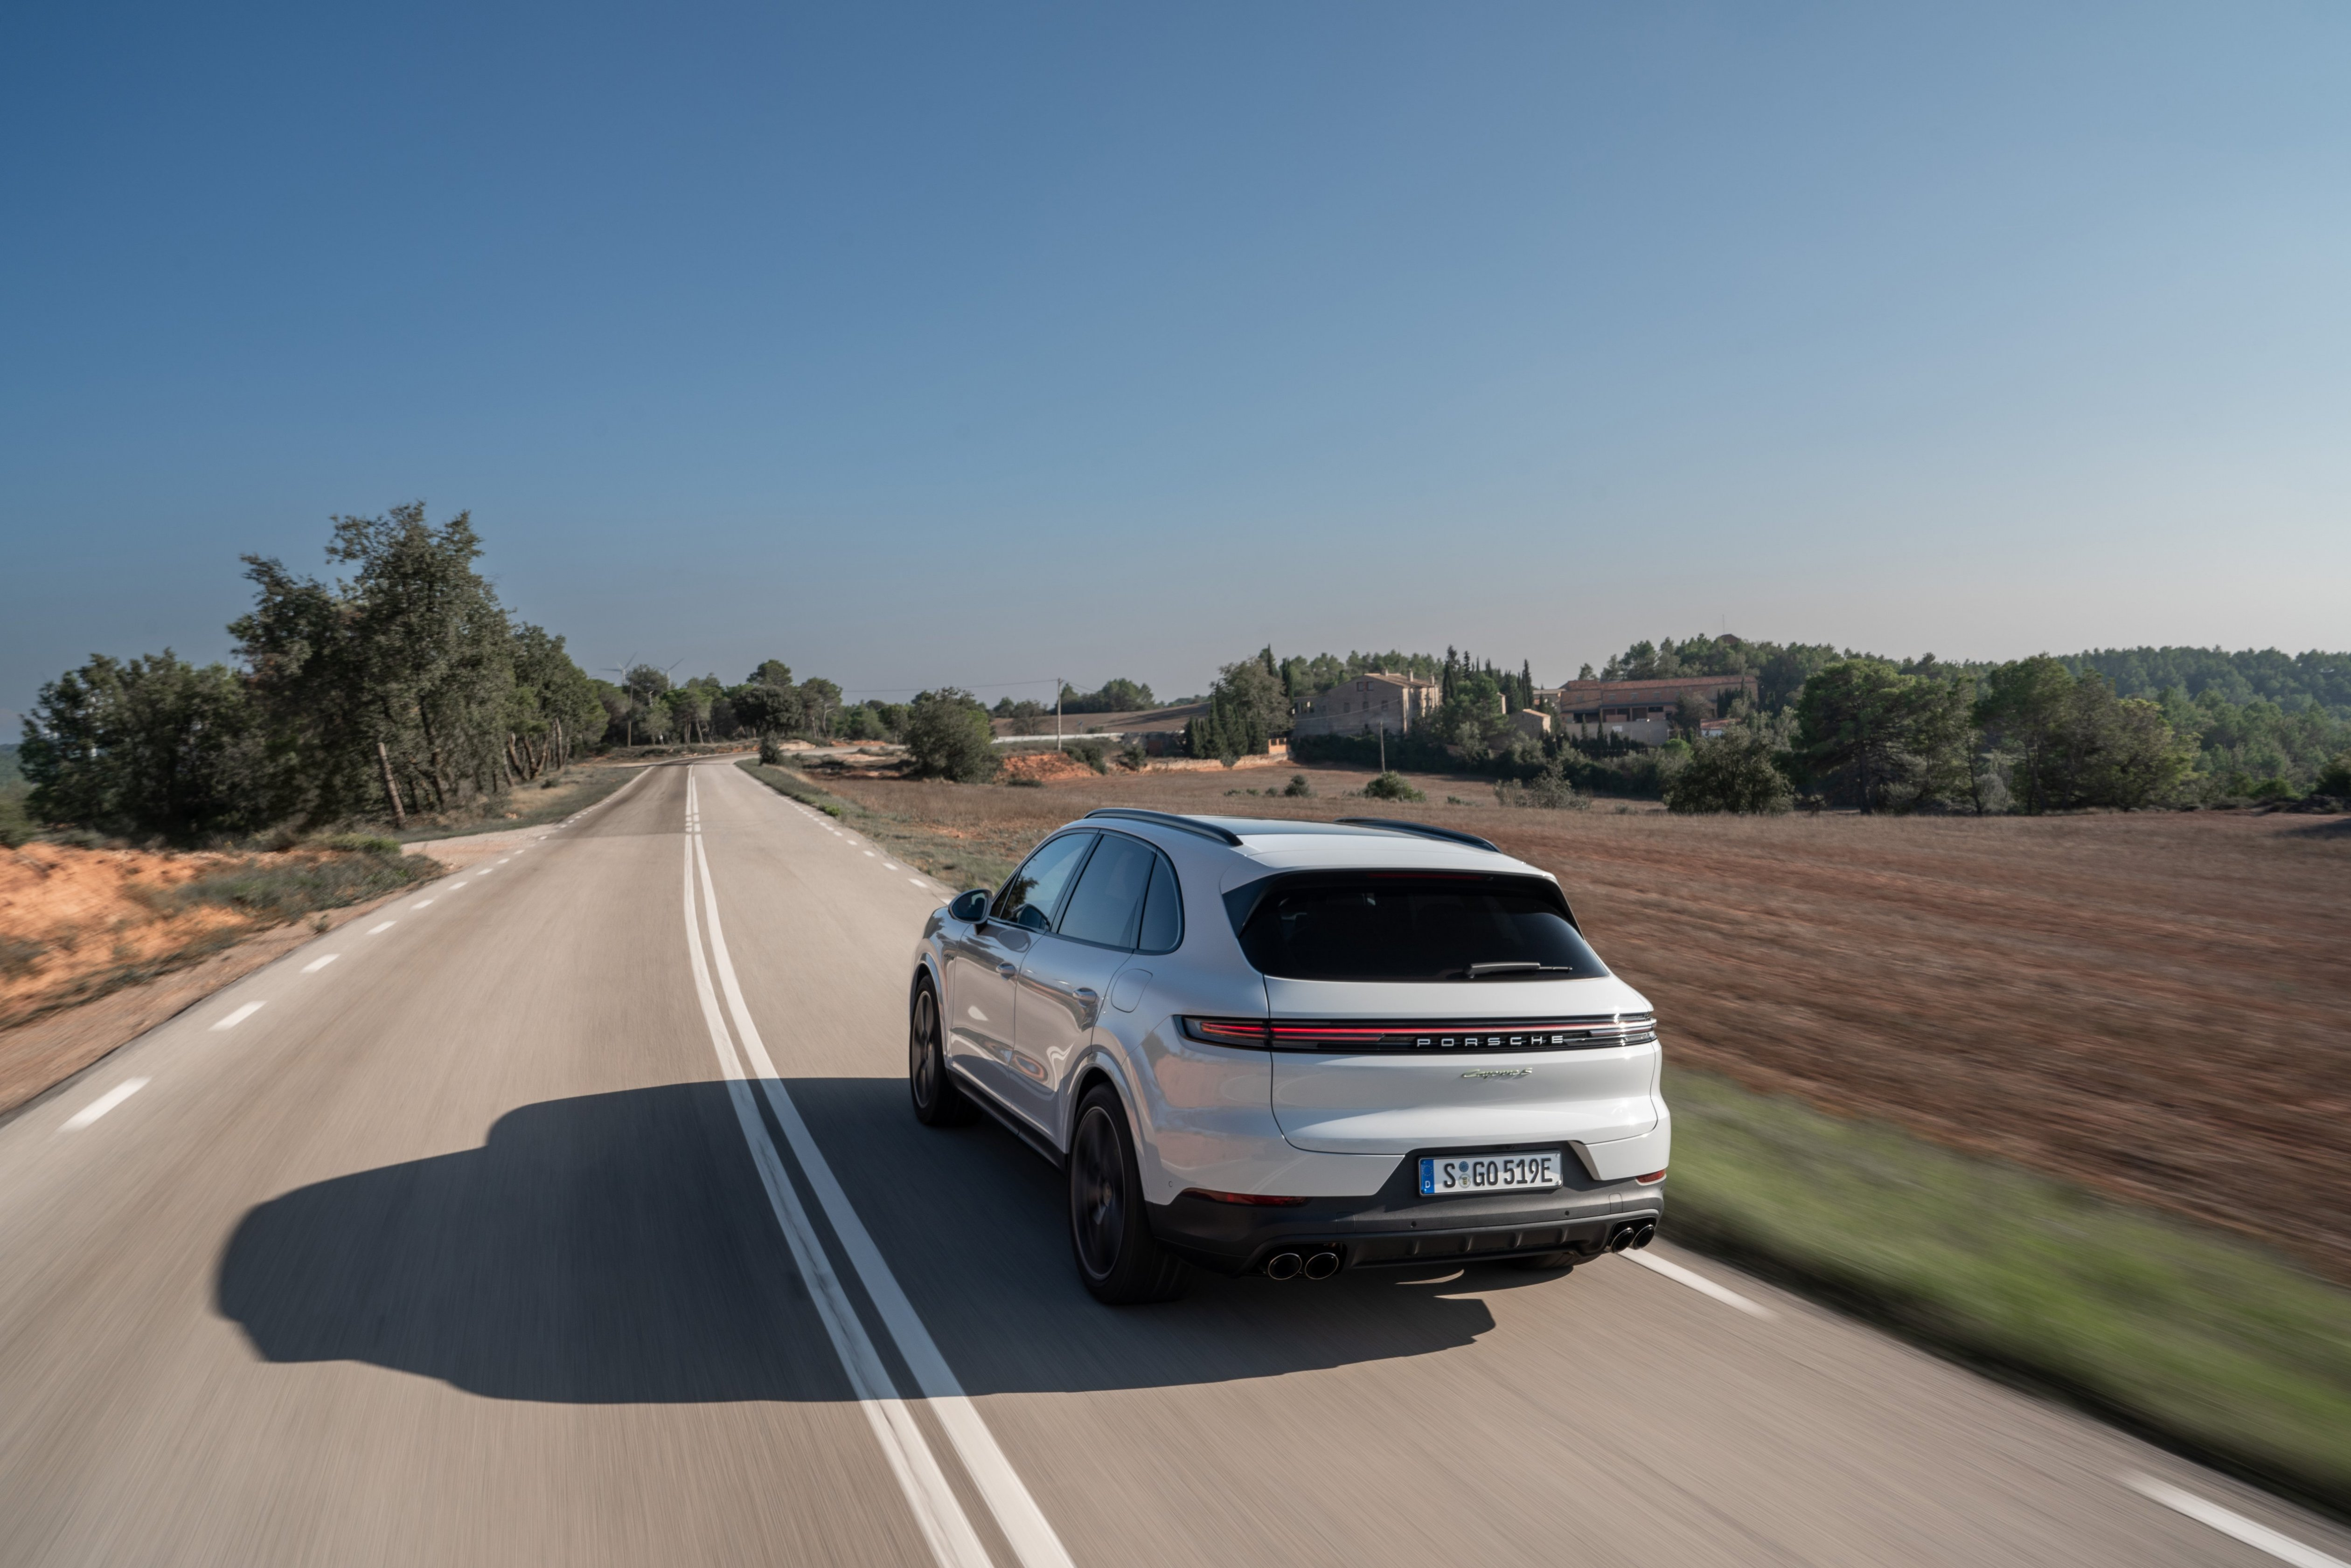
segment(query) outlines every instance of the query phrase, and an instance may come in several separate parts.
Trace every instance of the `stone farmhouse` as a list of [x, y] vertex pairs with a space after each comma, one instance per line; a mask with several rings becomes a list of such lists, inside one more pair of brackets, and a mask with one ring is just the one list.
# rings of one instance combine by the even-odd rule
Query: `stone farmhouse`
[[1658, 746], [1672, 737], [1677, 710], [1685, 694], [1706, 702], [1711, 711], [1719, 709], [1742, 694], [1752, 705], [1760, 699], [1757, 677], [1748, 676], [1683, 676], [1638, 681], [1573, 680], [1555, 688], [1535, 688], [1537, 701], [1550, 703], [1559, 715], [1558, 732], [1581, 739], [1612, 736]]
[[1302, 703], [1293, 719], [1294, 736], [1355, 735], [1380, 732], [1401, 734], [1437, 710], [1440, 700], [1439, 684], [1434, 680], [1384, 673], [1373, 673], [1346, 681]]

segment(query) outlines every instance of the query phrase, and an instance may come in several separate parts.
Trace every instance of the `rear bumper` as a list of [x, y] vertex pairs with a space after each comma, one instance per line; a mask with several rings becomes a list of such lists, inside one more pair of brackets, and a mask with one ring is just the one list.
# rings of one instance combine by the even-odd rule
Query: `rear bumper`
[[1449, 1148], [1416, 1151], [1402, 1161], [1380, 1191], [1368, 1197], [1313, 1198], [1291, 1207], [1238, 1205], [1189, 1196], [1148, 1209], [1153, 1233], [1162, 1245], [1205, 1270], [1235, 1276], [1257, 1271], [1279, 1253], [1337, 1251], [1343, 1268], [1396, 1266], [1568, 1251], [1596, 1255], [1606, 1249], [1611, 1234], [1629, 1222], [1662, 1220], [1665, 1183], [1645, 1186], [1632, 1180], [1594, 1181], [1570, 1161], [1562, 1187], [1541, 1193], [1509, 1193], [1455, 1199], [1423, 1198], [1417, 1195], [1418, 1160], [1425, 1155], [1473, 1152]]

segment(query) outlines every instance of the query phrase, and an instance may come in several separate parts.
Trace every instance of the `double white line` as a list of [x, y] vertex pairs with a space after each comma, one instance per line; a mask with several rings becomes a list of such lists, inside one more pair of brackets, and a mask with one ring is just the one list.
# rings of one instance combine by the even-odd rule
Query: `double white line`
[[[758, 1085], [862, 1285], [918, 1387], [1023, 1568], [1071, 1568], [1070, 1557], [937, 1349], [831, 1172], [780, 1079], [745, 1003], [725, 940], [701, 831], [695, 769], [687, 768], [684, 908], [694, 976], [704, 1018], [743, 1134], [773, 1209], [841, 1364], [935, 1560], [946, 1568], [991, 1568], [989, 1557], [842, 1286], [762, 1120], [726, 1021], [730, 1018]], [[705, 961], [696, 889], [710, 936], [710, 960]]]

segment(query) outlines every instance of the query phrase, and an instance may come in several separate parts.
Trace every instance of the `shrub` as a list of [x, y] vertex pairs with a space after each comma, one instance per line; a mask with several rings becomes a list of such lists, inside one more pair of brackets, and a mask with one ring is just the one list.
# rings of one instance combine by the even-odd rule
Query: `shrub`
[[773, 734], [761, 734], [758, 742], [758, 761], [766, 766], [781, 766], [785, 755], [781, 744]]
[[1522, 808], [1582, 810], [1589, 809], [1589, 798], [1576, 791], [1555, 764], [1526, 781], [1504, 780], [1495, 786], [1498, 804], [1507, 808]]
[[397, 856], [404, 852], [399, 841], [387, 837], [353, 832], [346, 832], [329, 836], [319, 841], [320, 847], [337, 851]]
[[909, 706], [904, 737], [916, 777], [944, 778], [957, 782], [986, 782], [996, 775], [999, 763], [987, 711], [968, 692], [948, 687], [918, 695]]
[[1105, 774], [1109, 771], [1106, 761], [1107, 743], [1100, 741], [1072, 743], [1068, 748], [1069, 753], [1099, 774]]
[[2351, 750], [2335, 756], [2318, 775], [2314, 785], [2314, 792], [2340, 799], [2351, 797]]
[[1792, 787], [1773, 763], [1769, 739], [1758, 731], [1740, 729], [1697, 745], [1687, 763], [1667, 781], [1663, 796], [1669, 810], [1683, 814], [1713, 812], [1772, 813], [1787, 811], [1792, 800]]
[[1399, 773], [1391, 770], [1378, 775], [1365, 785], [1362, 792], [1365, 798], [1403, 801], [1421, 801], [1426, 800], [1425, 794], [1412, 785]]
[[1311, 798], [1316, 792], [1303, 774], [1293, 774], [1282, 793], [1287, 798]]

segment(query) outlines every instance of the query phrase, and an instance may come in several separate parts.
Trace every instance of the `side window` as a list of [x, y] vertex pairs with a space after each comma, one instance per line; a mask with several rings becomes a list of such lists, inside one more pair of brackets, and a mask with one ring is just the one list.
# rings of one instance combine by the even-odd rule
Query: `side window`
[[1087, 864], [1055, 929], [1062, 936], [1103, 946], [1133, 949], [1156, 855], [1146, 844], [1117, 834], [1105, 834]]
[[1145, 953], [1173, 952], [1181, 943], [1183, 927], [1179, 889], [1172, 867], [1164, 857], [1155, 853], [1149, 888], [1144, 903], [1136, 947]]
[[1034, 930], [1050, 930], [1053, 913], [1096, 838], [1092, 832], [1075, 832], [1050, 841], [1030, 856], [1008, 882], [991, 910], [991, 916]]

